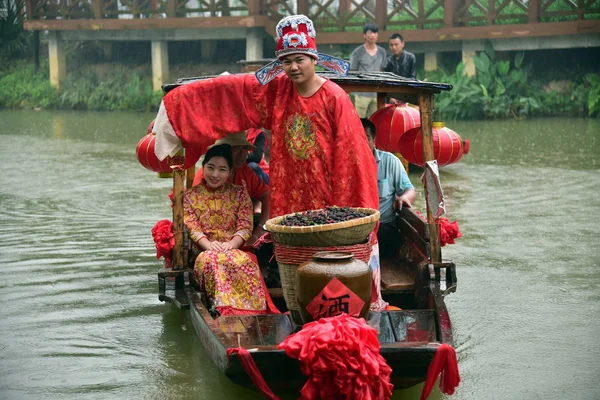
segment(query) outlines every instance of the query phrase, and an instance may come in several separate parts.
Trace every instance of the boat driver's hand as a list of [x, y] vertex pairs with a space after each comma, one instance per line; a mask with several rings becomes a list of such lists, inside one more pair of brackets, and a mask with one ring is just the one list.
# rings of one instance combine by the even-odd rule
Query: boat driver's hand
[[410, 205], [412, 205], [410, 200], [403, 196], [397, 196], [394, 203], [394, 210], [398, 211], [400, 210], [405, 206], [409, 208], [412, 206]]

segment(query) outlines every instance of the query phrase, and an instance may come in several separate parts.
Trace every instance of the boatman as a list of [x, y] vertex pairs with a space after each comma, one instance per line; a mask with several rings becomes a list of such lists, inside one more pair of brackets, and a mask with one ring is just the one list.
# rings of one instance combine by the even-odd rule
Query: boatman
[[[316, 74], [315, 67], [319, 65], [329, 70], [345, 74], [349, 68], [349, 62], [317, 52], [313, 22], [304, 15], [294, 15], [282, 19], [277, 25], [276, 60], [256, 71], [255, 75], [247, 74], [220, 76], [184, 84], [164, 95], [154, 127], [157, 138], [155, 152], [159, 159], [175, 154], [182, 146], [206, 148], [216, 140], [230, 133], [261, 127], [272, 130], [270, 168], [270, 217], [331, 206], [366, 207], [378, 210], [377, 169], [358, 115], [347, 93], [335, 83]], [[379, 296], [372, 309], [383, 308], [385, 304]], [[374, 282], [379, 289], [379, 270], [374, 268]]]
[[416, 192], [401, 162], [394, 154], [375, 148], [376, 126], [368, 118], [360, 118], [372, 152], [377, 164], [380, 219], [380, 225], [377, 233], [379, 244], [380, 255], [381, 259], [395, 258], [402, 243], [402, 239], [396, 224], [396, 211], [401, 210], [403, 206], [411, 207], [416, 197]]

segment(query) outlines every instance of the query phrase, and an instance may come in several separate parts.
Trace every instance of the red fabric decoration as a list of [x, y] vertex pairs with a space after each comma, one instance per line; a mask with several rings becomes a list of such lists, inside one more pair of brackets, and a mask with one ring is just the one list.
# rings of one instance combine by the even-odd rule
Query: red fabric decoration
[[175, 207], [174, 206], [174, 192], [172, 188], [168, 196], [171, 202], [171, 208]]
[[172, 260], [172, 251], [175, 245], [175, 241], [174, 236], [172, 230], [173, 225], [171, 221], [167, 219], [164, 219], [157, 222], [151, 231], [153, 238], [155, 242], [157, 252], [156, 256], [157, 258], [164, 257], [167, 264], [170, 264]]
[[456, 238], [460, 238], [462, 235], [459, 229], [458, 223], [455, 221], [450, 223], [448, 219], [442, 217], [438, 219], [440, 235], [441, 245], [442, 247], [448, 244], [454, 244]]
[[434, 358], [429, 366], [425, 384], [421, 395], [420, 400], [426, 400], [430, 394], [435, 383], [439, 375], [441, 374], [440, 383], [440, 389], [443, 393], [451, 395], [455, 393], [455, 388], [460, 384], [460, 378], [455, 350], [447, 344], [442, 344], [437, 350]]
[[280, 400], [271, 390], [260, 372], [250, 353], [245, 349], [241, 347], [236, 348], [227, 348], [227, 355], [229, 358], [233, 355], [237, 354], [240, 360], [242, 366], [260, 392], [268, 399], [273, 400]]
[[312, 301], [307, 305], [306, 310], [315, 320], [326, 317], [332, 317], [344, 313], [354, 317], [358, 317], [363, 306], [364, 302], [360, 298], [338, 279], [334, 277]]
[[359, 399], [382, 400], [391, 398], [393, 386], [390, 382], [391, 369], [380, 354], [380, 347], [376, 330], [368, 326], [364, 319], [359, 319], [343, 314], [335, 317], [325, 318], [306, 324], [301, 331], [286, 338], [278, 347], [284, 349], [287, 355], [299, 359], [302, 373], [309, 378], [300, 393], [303, 400], [331, 399]]
[[225, 132], [239, 132], [252, 127], [262, 127], [272, 131], [270, 165], [270, 217], [335, 205], [351, 207], [365, 207], [378, 209], [379, 201], [377, 186], [377, 167], [358, 116], [346, 92], [328, 79], [313, 96], [306, 98], [299, 96], [293, 82], [286, 75], [281, 75], [262, 87], [253, 74], [238, 74], [197, 81], [180, 86], [165, 95], [163, 101], [170, 127], [181, 140], [185, 148], [208, 146], [225, 136]]
[[[442, 247], [448, 244], [455, 244], [455, 239], [462, 237], [462, 233], [460, 232], [458, 223], [454, 220], [451, 224], [447, 218], [439, 217], [438, 221], [441, 245]], [[426, 218], [418, 211], [414, 211], [423, 221], [427, 222]]]

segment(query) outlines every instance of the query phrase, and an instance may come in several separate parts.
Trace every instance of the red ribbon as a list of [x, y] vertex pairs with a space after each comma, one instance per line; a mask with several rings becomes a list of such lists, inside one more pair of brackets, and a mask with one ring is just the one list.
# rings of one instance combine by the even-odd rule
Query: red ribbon
[[442, 344], [437, 350], [433, 360], [429, 366], [425, 384], [421, 395], [420, 400], [426, 400], [430, 394], [437, 379], [441, 375], [439, 387], [441, 391], [446, 394], [452, 395], [460, 382], [460, 378], [455, 350], [447, 344]]
[[231, 356], [237, 354], [242, 366], [255, 385], [266, 398], [272, 400], [280, 400], [272, 391], [269, 387], [249, 352], [245, 349], [241, 347], [236, 348], [227, 348], [227, 355], [229, 359]]

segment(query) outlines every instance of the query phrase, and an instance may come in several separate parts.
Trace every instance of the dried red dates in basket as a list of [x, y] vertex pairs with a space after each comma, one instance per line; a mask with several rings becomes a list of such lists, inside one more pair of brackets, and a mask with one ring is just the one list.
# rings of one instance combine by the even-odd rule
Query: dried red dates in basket
[[289, 226], [303, 226], [322, 225], [336, 223], [369, 216], [368, 213], [349, 207], [337, 207], [333, 206], [325, 209], [307, 211], [287, 216], [280, 221], [278, 225]]

